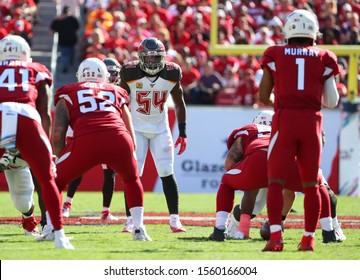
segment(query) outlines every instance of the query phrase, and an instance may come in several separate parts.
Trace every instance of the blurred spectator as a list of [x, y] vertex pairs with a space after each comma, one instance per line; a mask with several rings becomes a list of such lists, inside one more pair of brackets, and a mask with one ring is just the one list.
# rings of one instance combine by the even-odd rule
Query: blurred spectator
[[327, 26], [327, 27], [331, 26], [331, 23], [326, 21], [332, 16], [336, 16], [337, 14], [337, 6], [336, 1], [332, 0], [324, 0], [326, 1], [322, 1], [321, 5], [318, 7], [318, 11], [317, 15], [320, 29], [321, 29]]
[[109, 31], [113, 24], [113, 17], [111, 13], [106, 10], [107, 6], [104, 2], [100, 1], [97, 6], [97, 9], [90, 11], [86, 17], [86, 22], [85, 31], [88, 31], [94, 28], [94, 24], [96, 21], [100, 21], [102, 27], [107, 31]]
[[278, 25], [282, 26], [283, 24], [283, 23], [280, 18], [274, 15], [274, 10], [267, 4], [263, 4], [264, 10], [263, 14], [257, 17], [256, 22], [256, 23], [258, 27], [267, 26], [271, 26]]
[[37, 22], [37, 7], [36, 3], [32, 0], [12, 0], [11, 11], [15, 10], [16, 9], [20, 9], [22, 12], [23, 18], [34, 24]]
[[254, 75], [254, 71], [251, 69], [246, 69], [243, 74], [243, 76], [238, 87], [236, 91], [237, 100], [238, 104], [242, 105], [243, 106], [253, 106], [258, 100], [258, 92], [259, 88]]
[[339, 43], [336, 39], [334, 33], [332, 29], [325, 29], [322, 34], [322, 38], [318, 40], [318, 44], [329, 45], [338, 45]]
[[124, 36], [124, 30], [122, 27], [122, 22], [117, 22], [109, 33], [109, 35], [105, 40], [105, 47], [108, 51], [113, 52], [115, 48], [126, 48], [126, 47], [128, 43]]
[[64, 6], [62, 13], [59, 17], [57, 17], [51, 22], [50, 29], [53, 33], [57, 32], [59, 37], [58, 40], [58, 45], [60, 53], [59, 61], [62, 68], [61, 70], [64, 74], [67, 72], [69, 67], [74, 64], [75, 51], [75, 47], [77, 43], [78, 39], [77, 33], [80, 26], [78, 19], [70, 13], [69, 7]]
[[190, 55], [194, 57], [201, 51], [209, 52], [208, 51], [208, 49], [209, 43], [203, 39], [203, 34], [201, 33], [194, 33], [194, 34], [192, 37], [192, 38], [187, 45], [190, 51]]
[[[15, 8], [17, 9], [13, 10], [12, 18], [8, 21], [6, 25], [6, 29], [9, 34], [13, 33], [14, 31], [17, 33], [25, 33], [25, 35], [28, 39], [28, 43], [29, 41], [30, 43], [33, 36], [33, 27], [31, 22], [27, 20], [24, 16], [23, 10], [20, 8]], [[15, 24], [17, 25], [15, 29]], [[20, 29], [21, 31], [18, 30]]]
[[191, 57], [187, 57], [184, 61], [183, 65], [180, 64], [182, 69], [182, 78], [181, 82], [184, 92], [184, 98], [186, 103], [192, 103], [191, 96], [191, 91], [196, 87], [197, 87], [200, 80], [201, 75], [200, 73], [194, 65], [193, 61]]
[[188, 5], [188, 0], [175, 0], [175, 3], [170, 5], [167, 10], [168, 10], [167, 17], [168, 15], [168, 22], [171, 27], [175, 24], [177, 18], [181, 16], [185, 19], [185, 23], [187, 23], [187, 24], [192, 22], [193, 11], [190, 5]]
[[216, 96], [219, 91], [223, 88], [222, 82], [222, 78], [220, 74], [214, 70], [214, 65], [212, 61], [208, 61], [205, 67], [204, 73], [201, 77], [199, 82], [199, 86], [192, 91], [191, 99], [193, 104], [215, 104]]
[[147, 20], [147, 14], [140, 9], [138, 1], [128, 1], [130, 2], [128, 7], [126, 11], [125, 12], [126, 22], [130, 24], [133, 28], [137, 26], [137, 23], [138, 19], [143, 18]]
[[360, 31], [359, 31], [360, 29], [356, 27], [354, 27], [350, 30], [349, 39], [349, 40], [344, 43], [347, 45], [360, 45]]
[[260, 28], [255, 34], [254, 40], [251, 43], [255, 45], [262, 45], [262, 44], [271, 46], [276, 44], [275, 43], [271, 37], [271, 33], [268, 27], [264, 26]]
[[246, 17], [242, 17], [238, 19], [236, 27], [235, 26], [234, 30], [240, 30], [240, 31], [245, 33], [247, 42], [251, 42], [254, 38], [255, 37], [255, 33], [253, 29], [249, 23], [248, 19]]
[[97, 10], [99, 6], [100, 5], [104, 7], [104, 9], [108, 9], [110, 5], [109, 2], [109, 0], [85, 0], [85, 12], [87, 16], [90, 12]]
[[97, 58], [101, 60], [103, 60], [107, 57], [104, 52], [103, 46], [100, 44], [96, 44], [98, 45], [93, 45], [89, 46], [86, 50], [86, 54], [85, 59], [93, 57]]
[[178, 51], [187, 45], [187, 44], [192, 36], [186, 31], [185, 26], [186, 19], [183, 17], [178, 16], [176, 20], [175, 25], [171, 27], [170, 32], [171, 43], [173, 47], [176, 51]]
[[260, 0], [253, 0], [255, 1], [245, 0], [247, 1], [242, 1], [242, 5], [245, 5], [247, 9], [247, 13], [251, 16], [254, 21], [255, 23], [257, 19], [257, 18], [262, 15], [264, 11], [264, 7], [262, 3], [264, 1]]
[[359, 18], [359, 14], [351, 12], [349, 13], [348, 14], [348, 20], [341, 25], [341, 42], [344, 43], [349, 40], [351, 30], [354, 26], [356, 28], [360, 28]]
[[215, 58], [213, 63], [214, 67], [219, 74], [223, 76], [224, 75], [226, 70], [230, 70], [236, 72], [237, 72], [240, 66], [240, 62], [239, 59], [234, 56], [221, 55]]
[[80, 19], [81, 13], [81, 6], [85, 3], [83, 2], [87, 0], [55, 0], [55, 1], [58, 5], [60, 2], [60, 6], [62, 10], [66, 5], [69, 9], [70, 13], [76, 17], [76, 18]]
[[288, 15], [294, 11], [295, 9], [295, 8], [292, 4], [292, 0], [279, 0], [279, 2], [280, 4], [275, 7], [274, 14], [276, 16], [284, 23]]
[[323, 34], [328, 30], [332, 31], [333, 34], [336, 41], [336, 42], [340, 42], [340, 37], [341, 31], [340, 33], [340, 28], [336, 23], [337, 19], [335, 15], [331, 14], [325, 19], [325, 21], [323, 27], [319, 29], [319, 32]]
[[285, 44], [285, 40], [283, 32], [283, 26], [281, 25], [271, 25], [270, 28], [272, 33], [271, 38], [274, 42], [276, 45], [280, 45]]
[[203, 13], [197, 12], [193, 15], [194, 21], [187, 29], [188, 32], [193, 35], [194, 34], [200, 33], [205, 41], [209, 41], [210, 33], [210, 25], [204, 21], [204, 18], [202, 14]]
[[162, 22], [167, 23], [168, 21], [168, 10], [161, 7], [161, 1], [159, 0], [149, 0], [149, 4], [151, 5], [152, 9], [152, 13], [149, 14], [149, 18], [154, 15], [158, 15], [158, 16]]
[[197, 62], [196, 67], [199, 71], [202, 76], [204, 74], [206, 65], [208, 61], [208, 55], [206, 51], [200, 51], [196, 56], [196, 60]]
[[104, 46], [105, 43], [105, 39], [103, 31], [99, 28], [95, 28], [90, 35], [86, 36], [81, 42], [80, 47], [80, 61], [84, 60], [88, 55], [88, 51], [92, 51], [89, 47], [93, 46], [91, 45], [97, 46], [99, 45]]
[[14, 23], [13, 28], [10, 33], [11, 34], [20, 36], [26, 40], [30, 47], [31, 45], [32, 47], [32, 41], [29, 33], [25, 31], [25, 25], [24, 20], [18, 20]]
[[234, 44], [235, 40], [232, 35], [233, 33], [233, 19], [227, 15], [225, 11], [221, 9], [218, 9], [217, 14], [218, 12], [218, 33], [222, 32], [225, 36], [224, 40], [229, 43], [232, 44]]

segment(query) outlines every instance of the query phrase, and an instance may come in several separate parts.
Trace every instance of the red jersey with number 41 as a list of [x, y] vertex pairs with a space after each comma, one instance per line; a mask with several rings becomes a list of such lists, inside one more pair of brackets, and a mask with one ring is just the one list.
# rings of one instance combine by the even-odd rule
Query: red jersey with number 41
[[42, 82], [47, 81], [51, 86], [52, 82], [52, 77], [48, 69], [40, 63], [19, 61], [14, 60], [10, 61], [5, 60], [0, 62], [0, 102], [13, 102], [29, 104], [35, 108], [36, 108], [36, 102], [38, 95], [38, 91], [37, 89]]
[[297, 45], [287, 45], [283, 46], [274, 46], [270, 47], [264, 52], [262, 66], [270, 71], [273, 77], [274, 83], [274, 89], [275, 101], [274, 106], [275, 110], [283, 108], [298, 109], [313, 109], [317, 111], [321, 110], [321, 101], [324, 83], [329, 77], [336, 76], [339, 72], [336, 55], [330, 51], [311, 46]]
[[128, 95], [126, 91], [118, 86], [106, 83], [83, 82], [61, 86], [56, 92], [54, 99], [54, 103], [56, 106], [60, 99], [64, 99], [66, 102], [70, 116], [70, 125], [74, 132], [74, 137], [90, 133], [99, 132], [110, 128], [114, 130], [123, 131], [128, 131], [121, 116], [122, 106], [128, 102]]

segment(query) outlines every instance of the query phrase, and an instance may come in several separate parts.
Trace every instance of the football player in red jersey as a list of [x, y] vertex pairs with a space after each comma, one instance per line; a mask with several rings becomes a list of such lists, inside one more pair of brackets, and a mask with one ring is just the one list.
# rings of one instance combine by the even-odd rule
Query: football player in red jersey
[[321, 105], [332, 108], [337, 105], [339, 97], [336, 87], [335, 77], [339, 72], [336, 55], [329, 51], [315, 47], [315, 43], [319, 30], [318, 20], [314, 14], [306, 10], [296, 10], [287, 17], [284, 27], [284, 33], [287, 44], [283, 46], [273, 46], [266, 49], [263, 56], [262, 65], [264, 72], [260, 85], [259, 96], [262, 103], [274, 106], [275, 112], [272, 123], [271, 140], [268, 153], [268, 184], [267, 205], [271, 235], [263, 251], [283, 251], [283, 245], [281, 222], [281, 213], [283, 205], [283, 197], [282, 192], [288, 171], [289, 163], [296, 157], [300, 173], [304, 194], [305, 232], [298, 247], [298, 251], [314, 251], [314, 237], [321, 207], [321, 203], [318, 182], [318, 171], [320, 167], [322, 147], [321, 142], [322, 122]]
[[[147, 234], [143, 221], [143, 188], [139, 177], [135, 155], [135, 138], [129, 110], [127, 106], [128, 100], [128, 95], [126, 91], [118, 86], [108, 83], [109, 74], [105, 63], [96, 58], [88, 58], [81, 62], [77, 71], [78, 82], [60, 87], [56, 92], [54, 102], [56, 106], [53, 136], [53, 144], [55, 153], [58, 158], [57, 163], [57, 176], [56, 181], [60, 190], [63, 191], [67, 184], [93, 167], [100, 164], [106, 164], [121, 177], [125, 185], [126, 197], [134, 224], [133, 233], [133, 239], [139, 241], [152, 241]], [[69, 126], [74, 130], [74, 138], [66, 145], [66, 133]]]
[[[110, 209], [110, 205], [112, 200], [115, 184], [115, 172], [106, 165], [102, 163], [102, 166], [104, 177], [102, 189], [103, 199], [103, 205], [101, 219], [104, 220], [119, 220], [111, 214]], [[69, 217], [73, 198], [77, 189], [81, 182], [82, 176], [72, 181], [68, 186], [67, 194], [64, 204], [63, 202], [62, 213], [63, 217]], [[107, 69], [110, 75], [109, 82], [119, 86], [120, 80], [120, 72], [121, 66], [117, 60], [109, 57], [104, 59], [103, 61], [107, 67]], [[67, 139], [71, 140], [68, 137], [73, 137], [73, 130], [69, 127], [67, 133]]]
[[[166, 50], [163, 44], [160, 40], [151, 37], [143, 40], [138, 47], [138, 52], [139, 60], [125, 64], [121, 67], [120, 76], [121, 80], [120, 85], [129, 92], [131, 100], [131, 113], [136, 137], [137, 147], [136, 154], [140, 176], [142, 175], [148, 148], [149, 148], [153, 157], [158, 174], [162, 181], [163, 189], [166, 198], [170, 219], [169, 225], [172, 232], [186, 232], [179, 219], [179, 201], [178, 188], [174, 173], [174, 145], [168, 119], [168, 109], [167, 100], [171, 94], [174, 103], [179, 131], [179, 136], [175, 144], [175, 149], [179, 144], [180, 148], [177, 154], [180, 155], [185, 151], [187, 143], [186, 126], [186, 110], [181, 83], [182, 72], [178, 64], [165, 61]], [[128, 223], [123, 231], [127, 231]]]
[[[249, 239], [250, 221], [254, 212], [258, 214], [262, 209], [264, 204], [260, 205], [262, 200], [259, 196], [266, 194], [267, 180], [267, 152], [270, 140], [270, 134], [273, 111], [265, 110], [259, 113], [254, 119], [252, 124], [234, 130], [228, 138], [228, 145], [229, 151], [226, 158], [225, 165], [226, 172], [223, 176], [217, 195], [216, 225], [213, 234], [208, 239], [218, 241], [223, 241], [227, 238], [232, 239]], [[320, 188], [323, 202], [320, 222], [323, 229], [323, 243], [342, 241], [335, 234], [334, 228], [330, 216], [330, 205], [329, 196], [325, 187]], [[240, 190], [244, 191], [241, 213], [236, 213], [237, 218], [241, 222], [225, 230], [225, 224], [228, 218], [228, 215], [232, 208], [235, 190]], [[284, 190], [294, 192], [302, 191], [302, 187], [296, 162], [294, 159], [289, 165], [289, 172], [284, 186]], [[319, 176], [322, 186], [322, 174], [320, 171]], [[254, 170], [256, 170], [256, 176], [254, 176]], [[235, 223], [232, 217], [232, 222]]]
[[[209, 240], [218, 241], [226, 241], [225, 228], [228, 217], [233, 207], [235, 191], [240, 190], [244, 191], [244, 197], [241, 218], [242, 224], [237, 239], [244, 239], [249, 238], [250, 222], [251, 215], [259, 189], [263, 188], [267, 186], [266, 166], [266, 158], [268, 142], [272, 128], [266, 124], [271, 123], [272, 111], [263, 111], [254, 119], [253, 123], [234, 130], [230, 135], [227, 142], [228, 152], [226, 157], [224, 166], [226, 171], [222, 178], [217, 194], [216, 203], [216, 222], [213, 233], [209, 236]], [[264, 170], [264, 172], [258, 172], [254, 177], [254, 170]]]
[[66, 237], [63, 228], [63, 221], [61, 215], [61, 198], [55, 180], [55, 174], [56, 170], [53, 158], [52, 148], [49, 139], [51, 120], [49, 103], [50, 93], [49, 87], [50, 87], [52, 80], [51, 74], [45, 66], [39, 63], [31, 62], [30, 51], [30, 47], [22, 37], [14, 35], [8, 35], [0, 41], [0, 83], [1, 139], [0, 146], [2, 150], [7, 149], [13, 149], [17, 148], [25, 161], [27, 162], [38, 181], [42, 189], [43, 199], [45, 206], [53, 222], [55, 246], [56, 248], [75, 249]]

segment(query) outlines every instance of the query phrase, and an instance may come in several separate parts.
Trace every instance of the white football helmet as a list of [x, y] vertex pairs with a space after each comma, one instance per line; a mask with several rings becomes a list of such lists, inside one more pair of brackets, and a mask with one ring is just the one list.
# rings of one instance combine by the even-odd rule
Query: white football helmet
[[109, 77], [110, 75], [104, 62], [97, 58], [93, 57], [92, 58], [88, 58], [82, 61], [79, 66], [76, 75], [79, 83], [80, 82], [108, 82]]
[[300, 9], [293, 12], [286, 18], [284, 26], [284, 34], [287, 41], [291, 38], [300, 37], [310, 38], [315, 41], [319, 33], [319, 24], [317, 18], [315, 14], [306, 10]]
[[262, 125], [271, 126], [272, 122], [272, 118], [274, 114], [274, 112], [270, 110], [263, 110], [257, 114], [253, 120], [253, 123]]
[[8, 35], [1, 40], [0, 41], [0, 60], [14, 60], [30, 62], [32, 61], [31, 56], [31, 50], [29, 45], [26, 40], [22, 37], [17, 35]]

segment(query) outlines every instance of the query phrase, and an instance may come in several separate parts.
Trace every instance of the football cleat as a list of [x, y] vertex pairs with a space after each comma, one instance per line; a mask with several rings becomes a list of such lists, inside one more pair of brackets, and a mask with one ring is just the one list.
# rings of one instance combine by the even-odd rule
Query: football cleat
[[26, 236], [39, 236], [40, 234], [37, 227], [37, 223], [35, 219], [34, 214], [31, 217], [27, 218], [22, 217], [22, 226], [24, 230]]
[[334, 227], [334, 231], [336, 236], [337, 241], [340, 242], [345, 241], [346, 239], [346, 237], [342, 230], [340, 226], [340, 224], [336, 227]]
[[272, 252], [283, 251], [283, 247], [284, 245], [282, 237], [282, 231], [277, 231], [273, 233], [271, 233], [270, 238], [267, 242], [266, 246], [262, 249], [263, 252], [272, 251]]
[[106, 210], [108, 211], [102, 211], [102, 214], [101, 219], [103, 220], [112, 221], [116, 221], [119, 219], [117, 218], [110, 213], [110, 211]]
[[70, 202], [64, 202], [62, 209], [62, 217], [67, 218], [68, 218], [70, 214], [71, 204]]
[[73, 245], [70, 243], [69, 238], [66, 237], [63, 229], [62, 229], [55, 232], [55, 247], [59, 249], [62, 249], [71, 250], [75, 249]]
[[55, 236], [53, 227], [49, 225], [45, 225], [42, 230], [42, 233], [34, 239], [37, 241], [53, 241], [55, 240]]
[[234, 216], [235, 215], [231, 215], [230, 221], [228, 225], [225, 230], [225, 234], [227, 239], [236, 239], [237, 233], [238, 231], [239, 221], [236, 220]]
[[219, 229], [216, 227], [214, 227], [214, 230], [212, 234], [210, 235], [208, 239], [212, 241], [222, 242], [226, 241], [225, 230]]
[[298, 245], [298, 251], [314, 251], [315, 244], [314, 243], [314, 237], [310, 236], [303, 236], [301, 241]]
[[336, 235], [334, 230], [328, 231], [322, 230], [323, 243], [328, 243], [337, 242], [337, 240]]
[[181, 223], [178, 215], [171, 215], [169, 224], [170, 228], [173, 233], [186, 232], [186, 230], [182, 225]]
[[133, 240], [136, 241], [152, 241], [152, 239], [147, 235], [145, 227], [142, 227], [138, 228], [133, 228], [132, 234], [133, 236]]
[[122, 231], [124, 233], [131, 233], [133, 229], [133, 224], [132, 219], [130, 219], [128, 218]]

